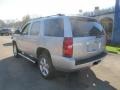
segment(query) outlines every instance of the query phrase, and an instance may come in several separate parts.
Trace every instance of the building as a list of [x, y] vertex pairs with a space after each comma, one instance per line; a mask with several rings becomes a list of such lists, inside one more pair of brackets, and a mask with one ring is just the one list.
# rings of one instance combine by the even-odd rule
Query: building
[[93, 17], [99, 21], [102, 25], [106, 31], [107, 35], [107, 38], [108, 42], [111, 42], [113, 37], [114, 25], [114, 21], [115, 23], [114, 18], [115, 13], [114, 9], [115, 8], [111, 9], [103, 11], [103, 12], [97, 9], [97, 12], [96, 10], [93, 12], [97, 13], [91, 16]]
[[92, 12], [88, 12], [83, 14], [83, 15], [93, 17], [99, 21], [103, 26], [107, 34], [107, 41], [113, 43], [120, 43], [120, 16], [119, 18], [120, 12], [120, 0], [116, 0], [116, 5], [114, 9], [114, 7], [112, 8], [101, 10], [100, 11], [99, 7], [95, 7], [95, 10]]

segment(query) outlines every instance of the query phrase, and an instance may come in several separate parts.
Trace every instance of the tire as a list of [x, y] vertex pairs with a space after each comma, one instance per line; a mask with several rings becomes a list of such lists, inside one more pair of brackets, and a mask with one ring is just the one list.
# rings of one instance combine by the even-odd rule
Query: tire
[[41, 74], [43, 78], [48, 79], [52, 79], [55, 75], [55, 70], [52, 64], [51, 58], [49, 54], [47, 52], [43, 52], [39, 57], [38, 66]]
[[13, 51], [14, 57], [18, 58], [19, 56], [18, 51], [19, 53], [16, 43], [13, 43]]

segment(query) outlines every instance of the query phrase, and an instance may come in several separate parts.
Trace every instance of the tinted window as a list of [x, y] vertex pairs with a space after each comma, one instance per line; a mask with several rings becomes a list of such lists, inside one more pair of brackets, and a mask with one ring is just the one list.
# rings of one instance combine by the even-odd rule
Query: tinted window
[[40, 22], [39, 21], [34, 23], [33, 23], [30, 31], [30, 35], [38, 35], [40, 31]]
[[60, 19], [56, 18], [58, 19], [53, 19], [45, 20], [45, 34], [46, 36], [50, 36], [63, 37], [64, 35], [64, 24], [63, 19], [58, 18]]
[[94, 20], [90, 19], [86, 20], [88, 19], [73, 18], [70, 18], [72, 28], [72, 32], [74, 37], [79, 37], [92, 36], [98, 36], [103, 35], [103, 29], [101, 25]]
[[22, 34], [24, 35], [28, 35], [30, 24], [27, 24], [22, 30]]

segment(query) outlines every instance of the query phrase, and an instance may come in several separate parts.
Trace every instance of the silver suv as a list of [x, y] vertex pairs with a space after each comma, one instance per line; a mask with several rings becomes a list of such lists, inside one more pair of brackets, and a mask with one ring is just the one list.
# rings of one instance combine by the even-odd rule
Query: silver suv
[[50, 78], [54, 76], [54, 74], [55, 70], [59, 70], [69, 72], [81, 69], [81, 68], [90, 67], [90, 66], [98, 64], [106, 54], [105, 49], [106, 40], [105, 39], [105, 33], [103, 27], [94, 19], [86, 17], [72, 16], [67, 16], [55, 15], [57, 16], [52, 16], [41, 18], [34, 19], [30, 21], [23, 26], [21, 30], [16, 30], [16, 33], [13, 37], [13, 52], [15, 57], [22, 56], [35, 63], [37, 62], [42, 76], [45, 78]]

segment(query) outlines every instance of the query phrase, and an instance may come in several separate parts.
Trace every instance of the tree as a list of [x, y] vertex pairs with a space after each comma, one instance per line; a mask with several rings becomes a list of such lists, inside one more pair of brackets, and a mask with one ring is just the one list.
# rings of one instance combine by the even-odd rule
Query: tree
[[26, 24], [26, 21], [27, 23], [30, 19], [30, 17], [31, 16], [27, 15], [23, 17], [22, 20], [22, 25]]

